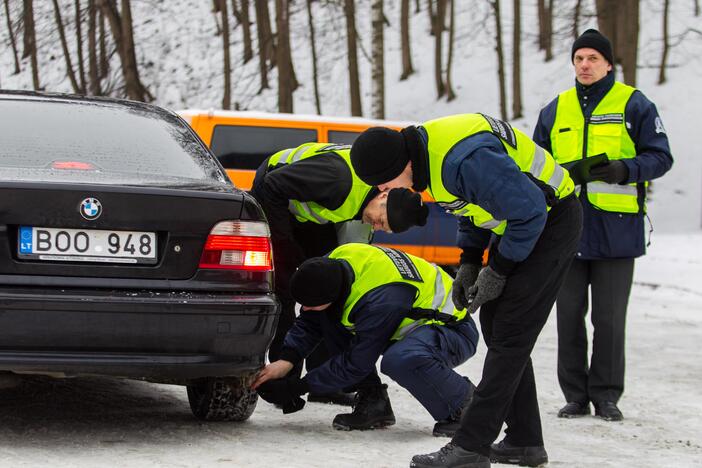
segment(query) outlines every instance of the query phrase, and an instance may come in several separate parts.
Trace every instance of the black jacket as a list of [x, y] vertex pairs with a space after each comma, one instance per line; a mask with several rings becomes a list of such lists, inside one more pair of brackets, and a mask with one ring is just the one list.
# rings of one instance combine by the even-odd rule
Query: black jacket
[[[338, 209], [347, 198], [352, 188], [352, 175], [345, 161], [332, 151], [289, 164], [281, 164], [269, 169], [267, 158], [258, 169], [252, 186], [251, 193], [261, 205], [269, 223], [273, 245], [279, 248], [300, 250], [294, 238], [293, 225], [297, 221], [288, 209], [289, 201], [314, 202], [330, 210]], [[353, 219], [360, 219], [366, 204], [378, 194], [377, 188], [373, 188], [369, 193], [359, 211]], [[302, 260], [302, 253], [298, 252], [299, 260]]]

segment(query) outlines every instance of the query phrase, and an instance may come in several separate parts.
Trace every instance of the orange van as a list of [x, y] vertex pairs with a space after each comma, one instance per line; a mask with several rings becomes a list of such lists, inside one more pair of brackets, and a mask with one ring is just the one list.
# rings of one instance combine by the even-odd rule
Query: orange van
[[[244, 111], [222, 111], [189, 109], [178, 112], [212, 150], [226, 170], [234, 184], [239, 188], [250, 189], [257, 168], [268, 157], [278, 151], [312, 141], [342, 144], [351, 144], [362, 131], [373, 126], [385, 126], [399, 129], [412, 123], [353, 118], [341, 118], [321, 116], [267, 113]], [[457, 225], [456, 219], [434, 203], [425, 192], [423, 196], [428, 203], [430, 214], [426, 226], [413, 228], [400, 234], [375, 233], [373, 242], [379, 244], [397, 248], [441, 265], [454, 267], [459, 264], [460, 250], [455, 246]]]

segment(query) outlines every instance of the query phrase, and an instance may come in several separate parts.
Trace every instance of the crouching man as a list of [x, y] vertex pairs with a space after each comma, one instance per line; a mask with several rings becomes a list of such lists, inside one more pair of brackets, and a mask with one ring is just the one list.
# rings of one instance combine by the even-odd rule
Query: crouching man
[[[454, 307], [452, 299], [452, 278], [439, 267], [420, 258], [392, 249], [364, 244], [351, 243], [337, 247], [328, 256], [309, 259], [302, 264], [291, 279], [291, 293], [303, 310], [285, 337], [280, 359], [266, 366], [259, 374], [253, 386], [265, 400], [288, 407], [308, 392], [325, 393], [354, 388], [358, 391], [353, 413], [336, 415], [332, 426], [341, 430], [363, 430], [392, 425], [395, 419], [387, 394], [386, 386], [380, 386], [374, 371], [377, 359], [382, 355], [380, 370], [409, 391], [427, 410], [436, 422], [432, 433], [437, 436], [452, 436], [459, 426], [461, 413], [471, 400], [474, 387], [470, 380], [452, 370], [475, 354], [478, 338], [477, 329], [469, 314]], [[305, 358], [323, 338], [330, 350], [331, 358], [301, 378], [289, 373], [297, 362]]]

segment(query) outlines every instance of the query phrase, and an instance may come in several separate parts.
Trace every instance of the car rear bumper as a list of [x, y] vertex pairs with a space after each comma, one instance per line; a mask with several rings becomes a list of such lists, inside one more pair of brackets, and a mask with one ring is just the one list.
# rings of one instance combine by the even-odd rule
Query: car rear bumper
[[279, 304], [273, 295], [198, 294], [181, 292], [78, 290], [50, 290], [38, 288], [0, 288], [0, 370], [16, 372], [67, 375], [109, 375], [163, 382], [182, 382], [203, 377], [241, 376], [253, 372], [264, 364], [266, 351], [275, 331]]

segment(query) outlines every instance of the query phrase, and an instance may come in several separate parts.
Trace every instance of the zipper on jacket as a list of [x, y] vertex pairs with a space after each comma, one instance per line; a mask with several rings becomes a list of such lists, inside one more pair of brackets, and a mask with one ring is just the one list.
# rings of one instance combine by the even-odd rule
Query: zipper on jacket
[[[590, 120], [590, 116], [584, 116], [583, 144], [582, 160], [586, 159], [587, 152], [588, 132], [588, 128]], [[581, 194], [579, 195], [587, 194], [587, 182], [581, 185]]]

